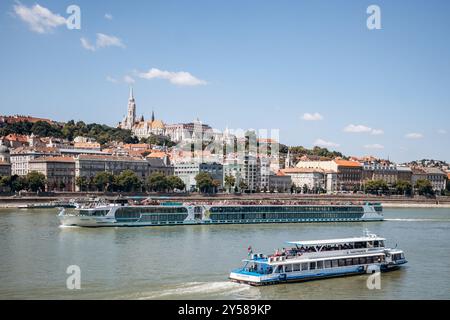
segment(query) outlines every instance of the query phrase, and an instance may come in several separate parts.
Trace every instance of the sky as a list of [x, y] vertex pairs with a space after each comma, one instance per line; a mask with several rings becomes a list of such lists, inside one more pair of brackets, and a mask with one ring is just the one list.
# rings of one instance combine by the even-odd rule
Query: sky
[[[166, 123], [190, 122], [197, 118], [222, 132], [226, 127], [233, 129], [279, 130], [280, 143], [310, 147], [317, 145], [355, 156], [372, 155], [400, 162], [425, 158], [431, 158], [450, 161], [450, 18], [450, 1], [312, 0], [273, 1], [239, 0], [146, 1], [28, 0], [15, 1], [1, 0], [0, 7], [0, 114], [24, 114], [64, 121], [73, 119], [116, 126], [126, 113], [129, 87], [134, 89], [138, 114], [149, 119], [152, 112]], [[80, 29], [69, 29], [65, 23], [71, 14], [65, 12], [70, 5], [77, 5], [81, 11]], [[380, 9], [381, 29], [369, 30], [367, 8], [375, 3]]]

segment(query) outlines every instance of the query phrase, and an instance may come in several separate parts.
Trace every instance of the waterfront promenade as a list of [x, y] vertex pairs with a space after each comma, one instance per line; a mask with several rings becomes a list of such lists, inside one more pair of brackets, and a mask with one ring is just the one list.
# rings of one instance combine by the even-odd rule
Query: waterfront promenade
[[115, 199], [119, 196], [131, 197], [136, 196], [153, 198], [168, 201], [184, 202], [209, 201], [221, 201], [225, 200], [246, 202], [276, 200], [281, 202], [294, 200], [314, 203], [315, 202], [357, 202], [361, 201], [378, 202], [382, 203], [384, 207], [401, 208], [450, 208], [450, 197], [440, 196], [433, 198], [428, 198], [420, 196], [411, 197], [395, 196], [378, 196], [359, 194], [333, 195], [322, 195], [275, 193], [231, 194], [222, 193], [213, 195], [204, 195], [196, 193], [184, 194], [159, 194], [155, 193], [143, 194], [125, 194], [95, 193], [65, 193], [47, 194], [38, 196], [34, 194], [27, 194], [20, 196], [0, 195], [0, 208], [16, 208], [24, 205], [33, 204], [48, 203], [54, 201], [68, 201], [72, 199], [83, 199], [99, 197], [109, 200]]

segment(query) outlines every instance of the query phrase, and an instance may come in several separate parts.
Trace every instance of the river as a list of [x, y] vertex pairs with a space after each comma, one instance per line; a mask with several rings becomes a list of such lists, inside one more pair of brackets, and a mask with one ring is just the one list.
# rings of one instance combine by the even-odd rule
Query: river
[[[397, 209], [385, 209], [385, 222], [372, 222], [239, 225], [143, 227], [137, 228], [95, 228], [59, 227], [56, 210], [0, 209], [0, 299], [270, 299], [450, 299], [450, 209]], [[260, 287], [254, 287], [228, 282], [227, 277], [230, 270], [240, 266], [250, 244], [258, 252], [271, 253], [277, 248], [282, 248], [284, 241], [321, 239], [360, 236], [365, 228], [388, 239], [387, 244], [403, 249], [409, 263], [402, 269], [381, 275], [381, 289], [369, 290], [366, 284], [368, 276], [364, 275], [307, 282]], [[81, 289], [70, 290], [66, 287], [67, 268], [72, 265], [80, 266], [81, 274]]]

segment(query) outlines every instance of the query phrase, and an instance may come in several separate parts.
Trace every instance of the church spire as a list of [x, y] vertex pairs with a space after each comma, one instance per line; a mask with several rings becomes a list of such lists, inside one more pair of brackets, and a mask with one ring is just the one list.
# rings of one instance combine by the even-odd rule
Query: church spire
[[155, 120], [154, 110], [152, 110], [152, 112], [151, 121], [154, 122]]
[[129, 100], [134, 100], [133, 88], [130, 86]]

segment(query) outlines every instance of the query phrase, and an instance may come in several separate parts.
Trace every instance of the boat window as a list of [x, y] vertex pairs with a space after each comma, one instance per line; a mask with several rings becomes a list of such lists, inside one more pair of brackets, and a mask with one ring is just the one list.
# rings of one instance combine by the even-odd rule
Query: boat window
[[345, 266], [345, 259], [339, 259], [338, 262], [339, 267]]
[[350, 258], [351, 259], [346, 259], [346, 264], [347, 266], [351, 266], [353, 263], [352, 264], [352, 259]]
[[384, 247], [384, 241], [380, 241], [379, 243], [380, 247]]
[[360, 264], [366, 264], [366, 258], [364, 257], [360, 257], [359, 260]]
[[292, 272], [292, 265], [288, 264], [290, 265], [285, 265], [285, 272]]
[[317, 261], [317, 269], [323, 269], [323, 261]]
[[300, 265], [301, 264], [294, 264], [293, 267], [293, 271], [300, 271], [301, 270]]
[[333, 268], [338, 267], [338, 260], [332, 260], [332, 266]]
[[359, 263], [359, 259], [357, 258], [353, 258], [353, 260], [352, 264], [354, 265], [358, 265]]
[[310, 270], [312, 270], [316, 269], [316, 262], [310, 262], [309, 264]]
[[308, 263], [302, 263], [301, 266], [302, 271], [308, 270]]
[[374, 247], [379, 247], [379, 241], [374, 241]]
[[331, 268], [331, 262], [333, 261], [329, 260], [327, 260], [323, 263], [325, 263], [325, 268]]
[[282, 266], [277, 266], [274, 272], [275, 273], [280, 273], [282, 269]]
[[369, 264], [373, 263], [373, 257], [371, 256], [369, 257], [367, 257], [367, 263]]

